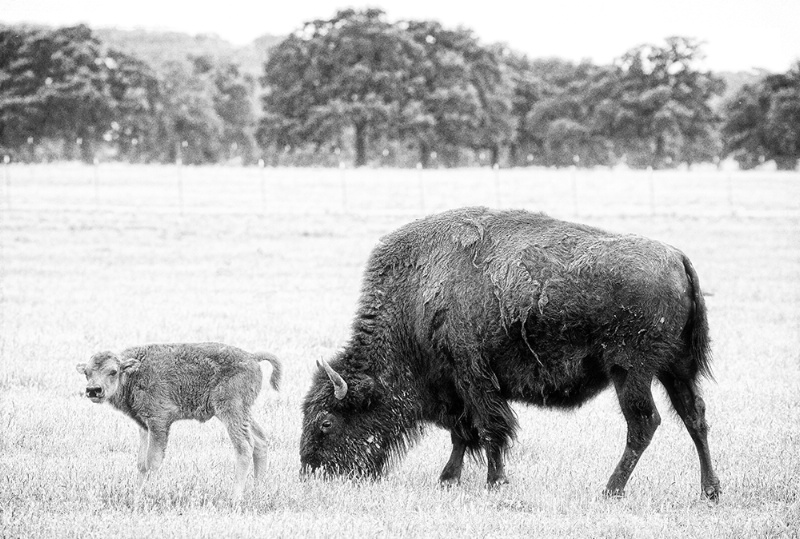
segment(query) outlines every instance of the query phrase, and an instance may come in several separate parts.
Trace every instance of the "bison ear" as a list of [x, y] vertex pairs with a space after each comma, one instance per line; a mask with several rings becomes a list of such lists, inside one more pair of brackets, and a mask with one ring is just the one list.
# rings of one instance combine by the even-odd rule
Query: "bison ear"
[[376, 381], [370, 376], [362, 376], [353, 381], [353, 386], [354, 404], [355, 404], [364, 408], [371, 408], [376, 401], [379, 393], [376, 390]]
[[85, 375], [86, 373], [86, 364], [84, 363], [80, 363], [76, 365], [76, 370], [81, 374]]
[[130, 374], [137, 371], [140, 365], [140, 361], [137, 359], [131, 358], [123, 361], [120, 365], [120, 371], [125, 373]]

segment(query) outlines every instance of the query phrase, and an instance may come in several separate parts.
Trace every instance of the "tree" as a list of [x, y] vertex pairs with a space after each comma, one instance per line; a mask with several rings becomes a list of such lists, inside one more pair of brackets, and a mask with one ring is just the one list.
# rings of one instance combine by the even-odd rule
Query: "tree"
[[498, 165], [501, 147], [510, 144], [513, 138], [514, 124], [511, 114], [513, 103], [513, 89], [510, 76], [502, 59], [508, 52], [506, 48], [501, 46], [481, 47], [476, 44], [466, 52], [467, 61], [471, 67], [471, 82], [476, 89], [481, 106], [478, 112], [478, 128], [476, 132], [474, 145], [477, 149], [486, 148], [490, 151], [490, 162], [492, 166]]
[[[585, 61], [578, 64], [558, 59], [529, 60], [523, 57], [512, 57], [510, 64], [513, 68], [514, 78], [514, 109], [517, 120], [514, 142], [517, 155], [520, 150], [527, 152], [526, 162], [550, 166], [569, 166], [575, 164], [576, 155], [579, 164], [587, 166], [610, 163], [611, 158], [610, 145], [607, 137], [596, 124], [595, 116], [603, 98], [595, 83], [605, 73], [604, 69]], [[518, 154], [515, 161], [519, 163]]]
[[133, 162], [151, 160], [162, 152], [162, 142], [159, 138], [159, 118], [163, 99], [160, 81], [156, 73], [143, 61], [111, 49], [107, 55], [117, 67], [109, 73], [109, 93], [115, 104], [114, 117], [109, 129], [103, 136], [107, 142], [115, 144], [119, 152], [118, 156]]
[[626, 157], [629, 165], [659, 168], [685, 162], [689, 163], [710, 160], [718, 154], [720, 148], [715, 138], [715, 132], [719, 119], [710, 107], [710, 99], [724, 90], [723, 81], [709, 72], [698, 70], [694, 65], [702, 56], [700, 43], [689, 38], [670, 37], [665, 46], [644, 45], [627, 52], [619, 59], [602, 84], [609, 91], [602, 118], [605, 124], [599, 127], [605, 132], [612, 133], [617, 153]]
[[366, 165], [369, 136], [378, 137], [390, 130], [399, 112], [398, 106], [411, 83], [409, 75], [417, 47], [402, 29], [385, 21], [383, 11], [376, 9], [357, 11], [350, 9], [338, 12], [332, 19], [310, 21], [274, 48], [266, 64], [262, 82], [267, 92], [263, 100], [264, 116], [260, 127], [261, 138], [277, 145], [323, 144], [338, 141], [344, 132], [352, 130], [357, 166]]
[[471, 82], [471, 67], [465, 53], [475, 46], [475, 38], [466, 30], [447, 30], [436, 21], [408, 21], [401, 24], [420, 49], [411, 68], [410, 84], [401, 104], [398, 130], [400, 137], [412, 139], [418, 147], [420, 164], [427, 169], [432, 151], [444, 154], [456, 147], [472, 145], [474, 133], [479, 127], [478, 116], [481, 104], [477, 90]]
[[161, 158], [171, 161], [179, 159], [185, 163], [197, 164], [217, 161], [223, 153], [221, 141], [224, 125], [216, 111], [214, 102], [216, 91], [210, 67], [204, 59], [195, 61], [192, 66], [182, 62], [171, 62], [165, 65], [162, 74], [162, 92], [160, 131], [159, 137], [162, 142], [164, 154]]
[[88, 26], [80, 26], [49, 30], [12, 29], [0, 32], [0, 39], [4, 53], [0, 59], [0, 144], [19, 148], [26, 140], [56, 139], [64, 142], [64, 157], [71, 158], [76, 149], [84, 161], [93, 162], [97, 144], [136, 136], [151, 113], [157, 91], [157, 80], [145, 64], [119, 52], [105, 48], [93, 35]]
[[256, 148], [255, 132], [257, 122], [256, 113], [255, 80], [250, 76], [242, 73], [238, 65], [231, 63], [223, 63], [214, 69], [213, 74], [215, 87], [214, 106], [216, 112], [223, 123], [222, 138], [223, 145], [229, 149], [229, 157], [241, 157], [242, 161], [246, 163], [253, 160]]
[[725, 120], [723, 131], [726, 153], [732, 155], [743, 168], [748, 169], [758, 165], [764, 159], [774, 160], [780, 170], [791, 170], [795, 168], [800, 157], [800, 62], [797, 62], [787, 73], [767, 75], [760, 81], [754, 84], [747, 84], [724, 106]]

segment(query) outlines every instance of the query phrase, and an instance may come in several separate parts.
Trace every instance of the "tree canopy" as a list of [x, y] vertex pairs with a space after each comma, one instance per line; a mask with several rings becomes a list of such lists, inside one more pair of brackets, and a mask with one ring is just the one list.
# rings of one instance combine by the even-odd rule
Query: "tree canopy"
[[[17, 159], [111, 159], [191, 163], [264, 161], [285, 164], [330, 164], [351, 160], [355, 165], [458, 166], [479, 164], [565, 166], [626, 165], [659, 168], [717, 161], [730, 154], [746, 169], [771, 159], [786, 170], [798, 166], [800, 112], [800, 62], [785, 73], [726, 77], [736, 82], [723, 101], [724, 81], [701, 67], [702, 42], [680, 36], [632, 48], [608, 65], [526, 57], [502, 45], [482, 43], [469, 28], [448, 28], [435, 21], [415, 20], [388, 21], [383, 11], [346, 9], [327, 19], [311, 19], [282, 41], [266, 36], [239, 61], [234, 48], [209, 35], [187, 39], [168, 33], [152, 42], [181, 42], [183, 52], [162, 53], [160, 47], [139, 41], [148, 35], [107, 31], [97, 34], [84, 25], [56, 29], [0, 26], [0, 151]], [[260, 78], [253, 76], [255, 57], [266, 58]]]
[[774, 160], [779, 169], [790, 170], [796, 168], [800, 153], [800, 62], [797, 62], [787, 73], [767, 75], [755, 84], [747, 84], [724, 106], [725, 122], [722, 131], [727, 152], [733, 155], [742, 168], [749, 169], [766, 159]]

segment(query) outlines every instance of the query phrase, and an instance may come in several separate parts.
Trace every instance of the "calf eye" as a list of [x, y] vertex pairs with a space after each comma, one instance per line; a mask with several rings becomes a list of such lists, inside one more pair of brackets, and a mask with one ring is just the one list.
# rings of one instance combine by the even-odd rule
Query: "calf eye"
[[321, 423], [321, 427], [320, 427], [322, 432], [325, 433], [329, 432], [332, 428], [332, 423], [331, 421], [326, 419]]

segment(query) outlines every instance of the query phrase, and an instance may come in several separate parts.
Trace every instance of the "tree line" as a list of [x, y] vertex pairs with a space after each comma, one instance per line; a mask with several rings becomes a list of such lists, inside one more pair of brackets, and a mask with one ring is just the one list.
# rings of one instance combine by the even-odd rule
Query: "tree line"
[[380, 9], [338, 11], [332, 18], [309, 21], [270, 49], [263, 71], [255, 77], [235, 63], [200, 54], [154, 66], [142, 59], [102, 43], [87, 26], [52, 29], [0, 27], [0, 153], [19, 161], [111, 159], [134, 162], [212, 163], [217, 162], [322, 165], [451, 166], [494, 164], [502, 166], [586, 166], [626, 164], [636, 168], [665, 168], [733, 158], [745, 169], [773, 159], [780, 169], [796, 168], [800, 152], [800, 61], [783, 74], [764, 74], [722, 102], [723, 78], [699, 68], [703, 44], [681, 36], [630, 49], [609, 65], [531, 58], [501, 45], [483, 43], [467, 28], [446, 28], [436, 21], [388, 21]]

